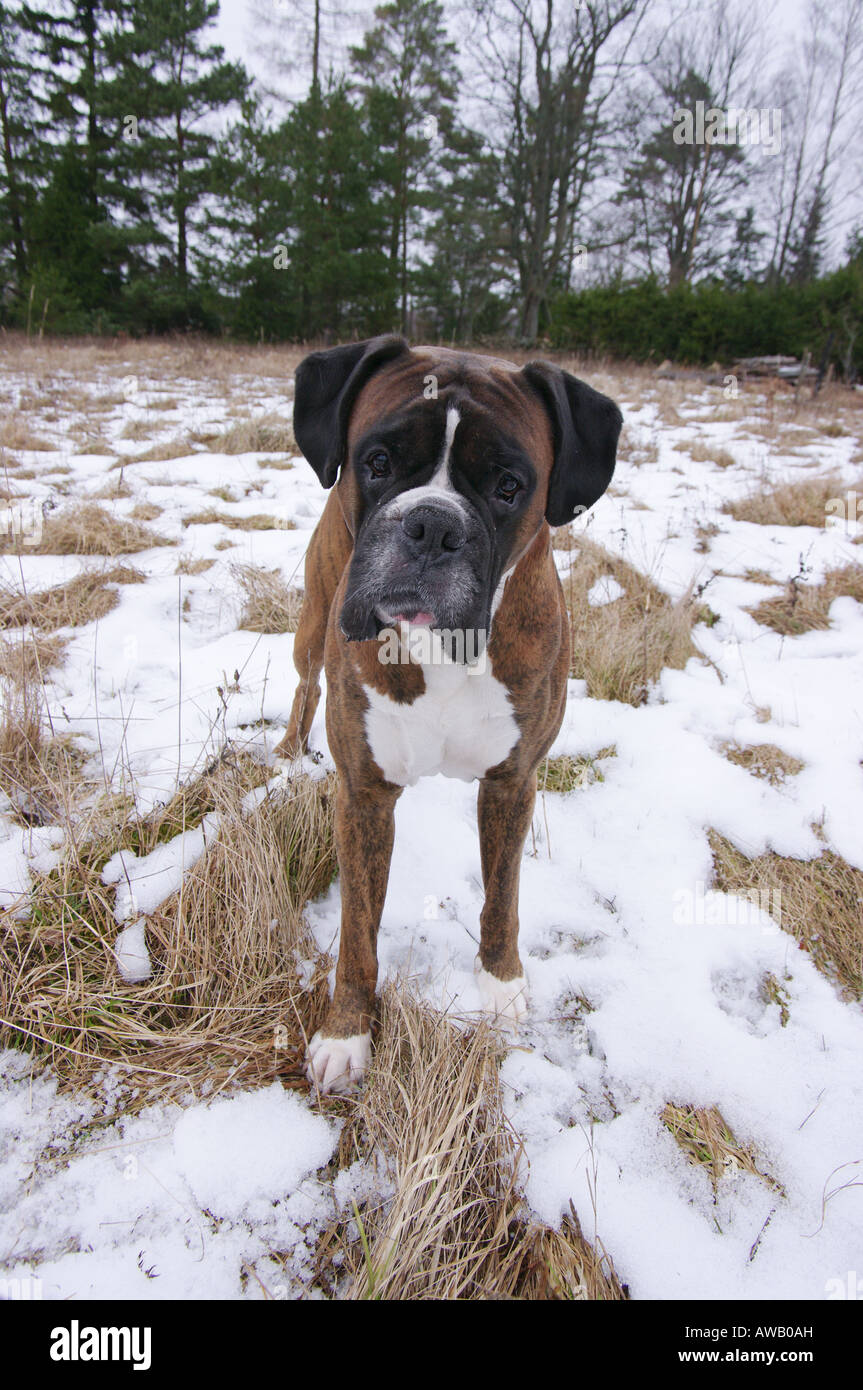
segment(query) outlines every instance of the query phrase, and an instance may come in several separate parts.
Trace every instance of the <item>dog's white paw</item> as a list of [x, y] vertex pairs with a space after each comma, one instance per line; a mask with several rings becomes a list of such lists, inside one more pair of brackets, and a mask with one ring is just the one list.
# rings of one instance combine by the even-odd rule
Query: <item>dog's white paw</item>
[[324, 1094], [346, 1092], [362, 1080], [368, 1068], [371, 1052], [371, 1032], [345, 1038], [329, 1037], [319, 1032], [309, 1042], [306, 1072], [308, 1080]]
[[517, 1026], [528, 1015], [527, 982], [523, 975], [506, 981], [502, 981], [483, 968], [479, 968], [477, 982], [483, 1010], [493, 1016], [496, 1020]]

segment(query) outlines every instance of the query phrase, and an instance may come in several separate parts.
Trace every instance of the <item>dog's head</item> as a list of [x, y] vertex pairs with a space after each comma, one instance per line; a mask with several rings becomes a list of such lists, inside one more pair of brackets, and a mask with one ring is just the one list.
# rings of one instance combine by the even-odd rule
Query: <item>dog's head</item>
[[549, 362], [533, 362], [521, 369], [499, 359], [440, 348], [410, 348], [401, 337], [387, 336], [309, 354], [297, 368], [293, 426], [298, 444], [326, 488], [338, 481], [342, 508], [355, 542], [340, 623], [348, 640], [367, 640], [399, 621], [452, 631], [489, 629], [494, 595], [501, 578], [528, 548], [544, 521], [558, 527], [593, 505], [611, 481], [622, 418], [613, 401]]

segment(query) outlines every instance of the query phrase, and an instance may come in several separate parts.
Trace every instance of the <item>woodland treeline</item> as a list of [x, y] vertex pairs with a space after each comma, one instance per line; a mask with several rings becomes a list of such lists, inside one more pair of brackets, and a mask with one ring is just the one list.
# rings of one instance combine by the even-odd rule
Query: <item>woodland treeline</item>
[[[863, 76], [863, 0], [811, 0], [798, 32], [787, 32], [779, 14], [736, 0], [460, 0], [396, 0], [374, 7], [347, 0], [252, 0], [255, 61], [231, 61], [215, 38], [219, 0], [48, 0], [41, 6], [0, 4], [0, 323], [36, 333], [203, 332], [259, 340], [328, 341], [392, 330], [452, 342], [514, 339], [626, 356], [704, 361], [772, 351], [825, 353], [847, 377], [863, 368], [863, 159], [854, 129]], [[715, 138], [705, 137], [703, 113], [737, 111], [745, 118]], [[681, 139], [681, 113], [701, 111], [700, 138]]]

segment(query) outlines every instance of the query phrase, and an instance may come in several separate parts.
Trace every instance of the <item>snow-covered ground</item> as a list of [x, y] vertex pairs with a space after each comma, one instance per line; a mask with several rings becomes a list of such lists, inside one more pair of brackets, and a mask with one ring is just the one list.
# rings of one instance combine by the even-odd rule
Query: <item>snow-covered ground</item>
[[[572, 681], [566, 719], [552, 754], [592, 755], [613, 746], [600, 782], [540, 798], [521, 874], [521, 949], [531, 993], [531, 1018], [502, 1064], [510, 1119], [525, 1142], [524, 1193], [536, 1214], [555, 1224], [573, 1201], [587, 1237], [597, 1233], [634, 1298], [823, 1298], [860, 1265], [863, 1231], [863, 1012], [837, 992], [772, 914], [741, 912], [733, 900], [711, 891], [710, 827], [752, 857], [767, 851], [809, 859], [826, 846], [863, 870], [863, 608], [848, 597], [833, 602], [830, 629], [783, 640], [744, 612], [796, 575], [802, 554], [815, 582], [824, 571], [861, 558], [848, 528], [785, 528], [736, 522], [719, 509], [760, 482], [838, 473], [847, 489], [860, 480], [853, 436], [822, 437], [786, 453], [746, 430], [751, 411], [722, 421], [722, 391], [695, 387], [672, 424], [655, 399], [632, 400], [623, 373], [616, 384], [631, 440], [649, 445], [639, 466], [620, 464], [614, 490], [595, 507], [589, 534], [677, 597], [695, 580], [719, 621], [694, 633], [708, 661], [666, 672], [641, 708], [586, 698], [583, 682]], [[0, 1053], [0, 1267], [9, 1279], [37, 1278], [42, 1297], [301, 1297], [310, 1281], [316, 1236], [341, 1207], [375, 1188], [373, 1172], [348, 1168], [334, 1183], [320, 1175], [337, 1145], [339, 1124], [278, 1084], [183, 1108], [154, 1103], [137, 1115], [100, 1125], [116, 1081], [106, 1074], [104, 1095], [60, 1096], [50, 1072], [33, 1076], [22, 1053]], [[49, 685], [49, 704], [66, 729], [100, 736], [104, 766], [130, 769], [142, 810], [165, 797], [196, 764], [210, 735], [270, 721], [261, 739], [278, 742], [293, 692], [292, 637], [241, 632], [237, 561], [278, 567], [292, 584], [326, 497], [303, 459], [289, 471], [259, 465], [261, 453], [233, 456], [204, 453], [126, 468], [133, 497], [103, 504], [120, 517], [144, 500], [164, 508], [153, 528], [179, 541], [182, 554], [216, 558], [209, 572], [177, 577], [178, 548], [157, 548], [131, 558], [148, 582], [121, 587], [119, 606], [98, 624], [72, 631], [66, 660]], [[478, 1009], [474, 972], [481, 893], [474, 787], [436, 777], [407, 790], [398, 805], [396, 846], [380, 937], [381, 976], [407, 970], [443, 1009]], [[219, 386], [142, 376], [103, 426], [118, 453], [142, 451], [119, 436], [133, 418], [153, 421], [151, 439], [230, 424]], [[659, 1117], [666, 1102], [715, 1107], [777, 1185], [732, 1167], [714, 1192], [704, 1169], [690, 1164]], [[0, 902], [10, 901], [54, 852], [51, 832], [25, 832], [0, 818]], [[14, 450], [26, 467], [68, 466], [66, 500], [86, 497], [117, 477], [105, 455], [76, 455], [56, 423], [57, 455]], [[719, 745], [773, 743], [806, 766], [775, 787], [726, 760]], [[182, 526], [182, 517], [212, 505], [235, 513], [271, 511], [297, 528], [247, 532], [214, 525]], [[94, 561], [25, 554], [22, 574], [29, 591], [68, 579]], [[338, 884], [307, 913], [320, 947], [335, 949], [339, 915]], [[696, 437], [736, 457], [732, 468], [697, 462], [673, 446]], [[268, 385], [244, 401], [254, 412], [290, 414], [286, 395]], [[768, 972], [787, 990], [787, 1023], [760, 988]], [[74, 386], [103, 394], [116, 380], [94, 372]], [[7, 402], [30, 383], [9, 371], [2, 380]], [[169, 391], [178, 409], [151, 414], [150, 402]], [[719, 526], [707, 551], [697, 550], [697, 527]], [[774, 577], [776, 589], [738, 577], [755, 568]], [[310, 744], [326, 750], [322, 702]], [[18, 559], [3, 557], [0, 573], [19, 584]], [[38, 500], [52, 492], [50, 475], [29, 484]], [[209, 492], [225, 486], [238, 501], [214, 501]], [[33, 415], [32, 427], [51, 439], [51, 425]], [[615, 601], [613, 583], [593, 601]], [[564, 573], [572, 554], [555, 552]]]

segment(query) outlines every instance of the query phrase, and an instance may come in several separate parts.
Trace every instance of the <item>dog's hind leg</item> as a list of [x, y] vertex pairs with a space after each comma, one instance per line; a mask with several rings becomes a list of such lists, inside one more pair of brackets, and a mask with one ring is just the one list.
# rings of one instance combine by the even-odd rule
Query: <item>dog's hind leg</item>
[[351, 554], [351, 539], [334, 490], [330, 495], [320, 521], [310, 541], [305, 564], [305, 593], [294, 641], [293, 660], [300, 678], [295, 694], [286, 732], [276, 751], [277, 757], [292, 759], [307, 750], [309, 733], [321, 695], [319, 676], [323, 665], [325, 643], [330, 607], [343, 572]]

